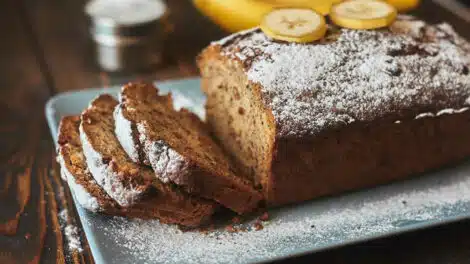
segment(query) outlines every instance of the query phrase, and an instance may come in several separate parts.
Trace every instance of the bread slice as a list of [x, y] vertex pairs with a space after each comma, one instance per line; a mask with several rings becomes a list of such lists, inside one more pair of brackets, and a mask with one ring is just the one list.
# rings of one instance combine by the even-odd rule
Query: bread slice
[[156, 178], [151, 169], [134, 163], [128, 158], [114, 134], [114, 126], [113, 111], [118, 102], [109, 95], [101, 95], [91, 102], [90, 106], [81, 114], [80, 137], [86, 162], [95, 180], [106, 192], [112, 198], [119, 204], [125, 215], [143, 218], [157, 218], [166, 223], [175, 223], [186, 226], [197, 226], [209, 219], [217, 207], [215, 203], [183, 193], [172, 185], [164, 184]]
[[117, 203], [124, 207], [131, 205], [142, 198], [140, 197], [149, 190], [151, 183], [154, 178], [152, 172], [133, 163], [128, 158], [116, 139], [114, 132], [114, 123], [112, 113], [118, 102], [109, 95], [101, 95], [90, 103], [89, 107], [81, 115], [80, 135], [83, 148], [89, 169], [97, 182]]
[[80, 116], [67, 116], [62, 119], [59, 126], [58, 143], [58, 160], [61, 166], [62, 177], [67, 181], [71, 189], [73, 189], [78, 202], [83, 208], [95, 212], [103, 212], [112, 214], [120, 212], [120, 207], [96, 182], [88, 170], [80, 141], [79, 132]]
[[123, 144], [128, 146], [127, 151], [134, 160], [144, 164], [150, 164], [159, 178], [165, 182], [172, 182], [184, 188], [187, 192], [197, 194], [209, 199], [213, 199], [226, 207], [238, 213], [250, 212], [257, 207], [262, 198], [259, 192], [253, 188], [251, 182], [237, 175], [231, 162], [207, 132], [206, 126], [197, 116], [186, 110], [175, 111], [172, 104], [171, 95], [159, 97], [157, 88], [151, 85], [138, 83], [124, 86], [120, 95], [120, 105], [115, 109], [116, 133]]

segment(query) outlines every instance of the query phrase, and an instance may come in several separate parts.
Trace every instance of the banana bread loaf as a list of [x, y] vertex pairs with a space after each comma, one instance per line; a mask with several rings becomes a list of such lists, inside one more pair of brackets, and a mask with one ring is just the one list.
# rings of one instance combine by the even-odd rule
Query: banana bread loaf
[[[69, 128], [72, 132], [64, 131], [61, 142], [71, 143], [74, 147], [75, 155], [83, 158], [78, 159], [76, 165], [80, 167], [80, 172], [86, 176], [83, 181], [79, 181], [84, 187], [89, 186], [98, 190], [104, 189], [111, 198], [115, 199], [122, 214], [133, 217], [146, 218], [156, 218], [165, 223], [174, 223], [190, 227], [198, 226], [207, 221], [214, 212], [217, 206], [216, 204], [207, 200], [195, 197], [182, 192], [172, 185], [162, 183], [149, 168], [135, 164], [128, 158], [114, 134], [114, 126], [113, 111], [118, 102], [109, 95], [99, 95], [81, 115], [80, 136], [80, 143], [76, 137], [79, 133]], [[90, 194], [100, 200], [108, 197], [89, 188], [85, 188]], [[76, 180], [81, 175], [71, 172]], [[75, 127], [78, 131], [78, 122], [74, 122]], [[91, 175], [96, 180], [90, 182]], [[64, 162], [67, 166], [67, 160], [64, 155]], [[63, 123], [69, 120], [64, 118]], [[60, 127], [66, 127], [65, 123]], [[91, 174], [88, 172], [87, 164]]]
[[261, 194], [253, 188], [252, 183], [237, 174], [231, 162], [222, 150], [212, 139], [205, 124], [194, 114], [184, 109], [177, 111], [173, 108], [171, 96], [159, 96], [156, 87], [146, 84], [137, 83], [124, 86], [120, 95], [120, 105], [115, 109], [116, 133], [120, 141], [134, 161], [151, 165], [157, 175], [162, 181], [175, 183], [186, 191], [213, 200], [238, 213], [244, 213], [249, 212], [256, 208], [262, 198]]
[[324, 39], [315, 43], [299, 44], [273, 41], [256, 28], [233, 35], [213, 43], [200, 54], [198, 63], [202, 76], [202, 87], [207, 96], [207, 122], [226, 150], [232, 153], [244, 170], [263, 191], [269, 205], [279, 205], [397, 180], [451, 163], [457, 162], [470, 155], [470, 73], [470, 44], [457, 35], [449, 25], [441, 24], [433, 26], [409, 16], [400, 16], [390, 27], [377, 30], [353, 30], [330, 27]]

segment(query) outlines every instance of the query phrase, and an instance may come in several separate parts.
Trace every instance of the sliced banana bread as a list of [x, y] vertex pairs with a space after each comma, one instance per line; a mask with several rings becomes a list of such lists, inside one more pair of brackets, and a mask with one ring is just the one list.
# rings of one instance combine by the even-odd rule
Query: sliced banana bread
[[213, 211], [213, 205], [195, 198], [189, 197], [172, 190], [156, 193], [152, 196], [148, 195], [143, 201], [127, 208], [123, 208], [116, 203], [97, 183], [89, 171], [84, 157], [79, 135], [80, 116], [69, 116], [62, 119], [59, 128], [59, 142], [58, 159], [62, 167], [62, 171], [68, 182], [70, 188], [74, 190], [75, 196], [82, 207], [91, 211], [104, 213], [114, 215], [122, 215], [131, 217], [146, 218], [156, 218], [165, 223], [172, 223], [190, 227], [199, 226], [209, 218]]
[[120, 95], [120, 105], [115, 109], [116, 133], [123, 145], [131, 146], [126, 149], [132, 158], [142, 164], [150, 164], [159, 178], [165, 182], [172, 182], [184, 188], [187, 192], [197, 194], [209, 199], [213, 199], [228, 208], [238, 213], [250, 212], [257, 207], [262, 198], [261, 194], [253, 188], [252, 183], [236, 173], [231, 162], [209, 134], [205, 124], [201, 122], [197, 116], [184, 109], [177, 111], [173, 108], [171, 96], [159, 96], [156, 88], [152, 85], [137, 83], [124, 86]]
[[119, 144], [114, 134], [114, 123], [112, 113], [118, 102], [109, 95], [101, 95], [90, 103], [89, 107], [81, 114], [80, 136], [88, 166], [95, 179], [112, 198], [122, 206], [126, 207], [138, 201], [144, 193], [148, 191], [154, 177], [151, 171], [142, 168], [128, 160], [127, 156]]
[[165, 184], [158, 180], [150, 168], [138, 165], [132, 162], [122, 148], [114, 134], [114, 126], [113, 111], [118, 102], [109, 95], [102, 95], [91, 102], [90, 106], [81, 114], [80, 137], [87, 164], [94, 178], [101, 187], [126, 210], [126, 215], [148, 218], [159, 218], [162, 222], [175, 223], [187, 226], [197, 226], [209, 219], [217, 207], [215, 203], [186, 194], [171, 185]]
[[79, 132], [80, 116], [67, 116], [62, 119], [59, 126], [58, 143], [58, 160], [61, 166], [61, 172], [63, 177], [68, 183], [71, 189], [73, 189], [79, 204], [86, 209], [95, 212], [116, 213], [120, 211], [120, 207], [96, 182], [88, 170], [80, 141]]

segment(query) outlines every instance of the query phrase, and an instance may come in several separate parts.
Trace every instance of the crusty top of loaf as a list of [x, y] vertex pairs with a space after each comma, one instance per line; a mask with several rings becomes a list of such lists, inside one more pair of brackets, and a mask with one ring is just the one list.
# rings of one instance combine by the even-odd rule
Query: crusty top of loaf
[[331, 26], [325, 38], [319, 42], [308, 44], [299, 44], [274, 41], [265, 35], [257, 28], [235, 34], [212, 44], [202, 55], [202, 61], [206, 55], [216, 52], [231, 63], [240, 63], [244, 69], [250, 82], [260, 85], [260, 89], [266, 105], [271, 108], [276, 121], [278, 137], [294, 137], [317, 134], [329, 128], [338, 128], [354, 122], [367, 122], [382, 118], [405, 118], [425, 112], [435, 112], [447, 108], [463, 111], [466, 104], [470, 104], [470, 44], [455, 33], [451, 26], [446, 23], [432, 26], [411, 16], [400, 16], [389, 28], [377, 30], [358, 30], [342, 29]]

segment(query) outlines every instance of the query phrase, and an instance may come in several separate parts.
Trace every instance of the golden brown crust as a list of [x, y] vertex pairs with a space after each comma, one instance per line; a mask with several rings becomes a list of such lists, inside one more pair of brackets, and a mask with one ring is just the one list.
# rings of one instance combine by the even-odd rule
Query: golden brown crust
[[276, 205], [296, 202], [356, 189], [368, 187], [403, 179], [447, 165], [455, 164], [463, 160], [470, 155], [470, 111], [464, 113], [417, 119], [400, 120], [400, 124], [390, 120], [381, 120], [372, 123], [352, 125], [345, 129], [329, 132], [315, 138], [307, 139], [279, 139], [276, 145], [276, 152], [273, 158], [272, 173], [269, 184], [269, 193], [268, 200], [271, 205]]

